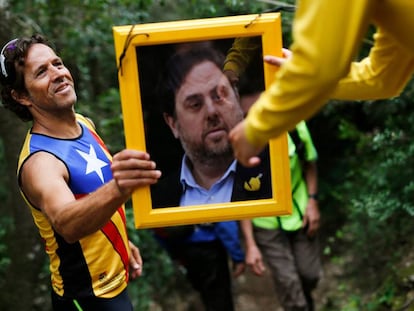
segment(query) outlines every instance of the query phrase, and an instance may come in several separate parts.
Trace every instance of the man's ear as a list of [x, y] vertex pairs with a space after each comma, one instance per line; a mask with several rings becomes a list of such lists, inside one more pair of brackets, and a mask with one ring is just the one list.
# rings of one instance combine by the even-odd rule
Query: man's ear
[[173, 117], [173, 116], [166, 114], [168, 113], [163, 113], [163, 117], [165, 121], [170, 128], [175, 138], [178, 139], [179, 137], [178, 130], [177, 132], [176, 125], [176, 118]]
[[11, 95], [14, 100], [19, 103], [25, 106], [31, 106], [32, 104], [32, 103], [28, 95], [19, 94], [16, 90], [13, 89], [11, 92]]

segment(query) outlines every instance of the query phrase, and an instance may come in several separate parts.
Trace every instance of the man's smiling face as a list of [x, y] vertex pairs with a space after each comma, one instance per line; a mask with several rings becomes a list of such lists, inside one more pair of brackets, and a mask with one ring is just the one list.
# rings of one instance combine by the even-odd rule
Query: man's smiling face
[[76, 96], [73, 79], [69, 71], [64, 65], [62, 61], [51, 48], [43, 44], [34, 44], [29, 50], [25, 60], [24, 75], [25, 84], [28, 94], [27, 96], [22, 96], [23, 100], [22, 103], [28, 105], [34, 115], [36, 112], [43, 113], [51, 112], [53, 111], [73, 107], [76, 101]]

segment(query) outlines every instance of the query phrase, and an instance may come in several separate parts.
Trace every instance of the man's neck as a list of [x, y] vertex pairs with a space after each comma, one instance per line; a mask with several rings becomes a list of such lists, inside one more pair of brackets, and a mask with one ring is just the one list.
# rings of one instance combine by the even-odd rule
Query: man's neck
[[233, 158], [227, 159], [222, 159], [211, 161], [207, 163], [203, 163], [197, 162], [193, 163], [187, 158], [187, 163], [195, 180], [197, 184], [206, 189], [210, 189], [212, 185], [220, 179], [225, 173], [233, 161]]
[[36, 133], [50, 136], [58, 138], [69, 139], [78, 137], [81, 133], [81, 129], [76, 120], [76, 115], [75, 114], [71, 115], [67, 115], [58, 117], [41, 117], [37, 118], [33, 121], [32, 132]]

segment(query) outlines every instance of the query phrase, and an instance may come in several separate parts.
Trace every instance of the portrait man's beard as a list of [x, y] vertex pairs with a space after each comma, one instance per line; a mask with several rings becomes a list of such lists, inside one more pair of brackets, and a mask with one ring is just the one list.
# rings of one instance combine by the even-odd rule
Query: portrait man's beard
[[199, 144], [189, 147], [186, 143], [182, 141], [182, 145], [187, 155], [192, 161], [194, 163], [200, 163], [214, 165], [218, 165], [224, 163], [230, 163], [233, 159], [233, 150], [230, 143], [227, 141], [226, 145], [223, 142], [207, 146], [203, 144]]
[[[217, 165], [224, 164], [229, 165], [234, 158], [232, 146], [228, 138], [229, 128], [216, 117], [211, 119], [203, 132], [202, 137], [199, 141], [195, 141], [190, 138], [189, 135], [180, 129], [179, 128], [182, 147], [187, 155], [193, 163], [200, 163], [208, 165]], [[227, 134], [216, 138], [209, 138], [206, 133], [210, 130], [219, 127], [224, 128]]]

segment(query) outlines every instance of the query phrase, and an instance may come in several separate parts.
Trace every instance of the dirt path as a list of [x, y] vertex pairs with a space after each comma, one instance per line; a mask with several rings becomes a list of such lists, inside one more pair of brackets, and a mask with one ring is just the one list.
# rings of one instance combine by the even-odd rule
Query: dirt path
[[[276, 292], [270, 275], [269, 269], [267, 269], [267, 273], [262, 277], [257, 277], [249, 272], [244, 274], [236, 280], [234, 282], [235, 295], [236, 311], [283, 311], [279, 304], [275, 295]], [[333, 282], [337, 276], [341, 274], [340, 268], [333, 264], [325, 263], [323, 268], [324, 274], [320, 281], [320, 282], [314, 293], [315, 310], [319, 310], [325, 304], [327, 295], [332, 288], [336, 286], [336, 282]]]
[[[235, 307], [235, 311], [283, 311], [278, 302], [275, 294], [276, 292], [271, 278], [269, 268], [263, 277], [258, 277], [247, 271], [238, 278], [233, 280]], [[187, 290], [177, 297], [170, 296], [170, 305], [174, 307], [174, 311], [204, 311], [203, 307], [197, 293], [188, 285]], [[327, 267], [327, 270], [318, 287], [314, 294], [316, 311], [325, 303], [325, 298], [330, 289], [333, 285], [332, 278], [335, 278], [335, 267]], [[148, 309], [151, 311], [171, 311], [169, 307], [164, 308], [155, 304]]]
[[275, 290], [268, 269], [263, 277], [258, 277], [247, 271], [247, 272], [234, 281], [235, 301], [236, 311], [261, 311], [265, 310], [272, 311], [282, 311], [275, 295]]

